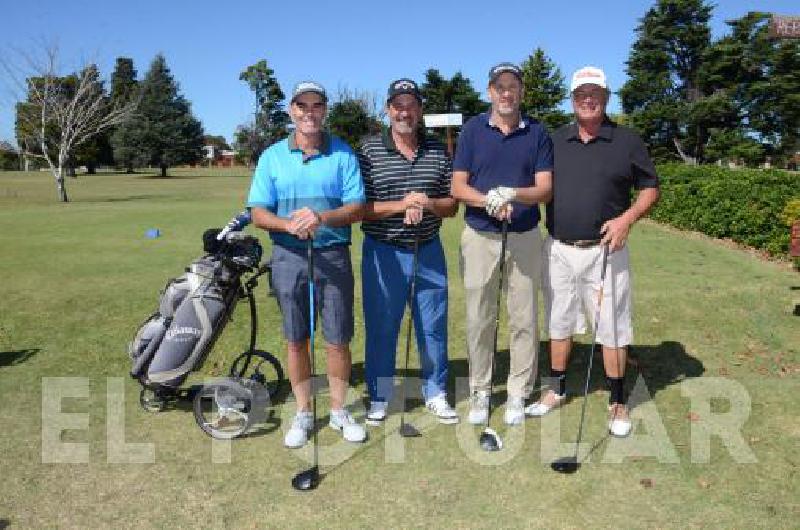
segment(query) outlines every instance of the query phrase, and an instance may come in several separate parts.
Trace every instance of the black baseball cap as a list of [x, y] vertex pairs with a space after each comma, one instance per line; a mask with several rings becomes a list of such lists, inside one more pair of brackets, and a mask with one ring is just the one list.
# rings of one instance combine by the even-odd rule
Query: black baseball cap
[[514, 75], [522, 82], [522, 72], [520, 68], [516, 65], [512, 63], [508, 62], [501, 62], [490, 69], [489, 74], [489, 84], [494, 83], [499, 76], [504, 73], [511, 73]]
[[391, 101], [395, 97], [402, 94], [409, 94], [414, 96], [421, 105], [422, 101], [422, 97], [417, 84], [413, 80], [406, 78], [402, 78], [392, 82], [389, 87], [387, 93], [387, 103]]

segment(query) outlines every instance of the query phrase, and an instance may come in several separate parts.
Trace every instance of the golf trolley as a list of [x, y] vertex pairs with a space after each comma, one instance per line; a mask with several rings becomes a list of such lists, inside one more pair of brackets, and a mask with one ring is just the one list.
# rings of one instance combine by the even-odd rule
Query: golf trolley
[[[269, 352], [257, 349], [257, 311], [255, 292], [260, 276], [270, 272], [269, 264], [258, 265], [262, 251], [257, 239], [226, 228], [207, 230], [203, 236], [205, 255], [193, 262], [184, 275], [169, 281], [163, 291], [159, 309], [139, 329], [128, 349], [133, 365], [130, 373], [142, 386], [139, 397], [140, 405], [146, 412], [161, 412], [171, 403], [191, 400], [193, 413], [198, 426], [209, 436], [219, 439], [231, 439], [241, 435], [250, 427], [266, 416], [266, 408], [284, 384], [284, 372], [278, 359]], [[198, 386], [180, 388], [188, 373], [199, 369], [232, 316], [238, 302], [247, 298], [250, 318], [250, 338], [248, 348], [232, 362], [227, 377], [212, 378]]]

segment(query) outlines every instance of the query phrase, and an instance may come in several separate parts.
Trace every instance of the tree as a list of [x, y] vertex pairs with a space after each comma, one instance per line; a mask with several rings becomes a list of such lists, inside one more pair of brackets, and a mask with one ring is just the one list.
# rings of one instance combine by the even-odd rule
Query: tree
[[203, 136], [203, 129], [200, 123], [191, 113], [190, 103], [179, 93], [179, 88], [170, 71], [163, 55], [157, 54], [140, 86], [138, 112], [129, 124], [132, 144], [139, 147], [135, 159], [160, 168], [162, 177], [166, 177], [168, 168], [178, 164], [198, 162], [202, 158]]
[[553, 130], [571, 121], [569, 116], [557, 107], [567, 98], [568, 93], [563, 76], [560, 70], [541, 48], [537, 48], [521, 65], [524, 89], [520, 106], [523, 112], [539, 120]]
[[20, 170], [20, 165], [19, 154], [12, 144], [5, 141], [0, 141], [0, 170], [6, 171], [11, 170]]
[[[27, 55], [23, 55], [28, 67], [22, 70], [3, 62], [4, 68], [20, 89], [24, 89], [26, 96], [17, 106], [16, 124], [18, 141], [28, 156], [38, 156], [47, 161], [55, 180], [59, 201], [69, 202], [64, 179], [65, 167], [77, 148], [92, 138], [126, 119], [134, 109], [134, 105], [110, 106], [99, 79], [99, 71], [95, 65], [88, 65], [75, 74], [64, 77], [58, 75], [57, 68], [58, 50], [52, 46], [44, 46], [43, 60], [36, 60]], [[21, 71], [28, 71], [26, 75], [20, 76]]]
[[[113, 105], [124, 105], [133, 101], [139, 102], [139, 84], [137, 80], [137, 73], [131, 58], [123, 57], [117, 57], [116, 66], [111, 78], [110, 98]], [[139, 154], [139, 150], [129, 128], [129, 120], [113, 128], [110, 138], [114, 162], [119, 166], [125, 167], [127, 173], [133, 173]]]
[[709, 133], [701, 125], [690, 121], [691, 107], [699, 98], [698, 74], [702, 57], [710, 43], [709, 20], [713, 7], [702, 0], [658, 0], [655, 6], [648, 10], [636, 29], [637, 38], [633, 45], [627, 64], [628, 80], [619, 91], [624, 111], [649, 144], [654, 157], [661, 160], [674, 159], [676, 153], [686, 161], [695, 161], [702, 158], [702, 149]]
[[262, 60], [244, 69], [239, 76], [240, 80], [246, 82], [249, 88], [254, 92], [255, 100], [254, 120], [248, 124], [240, 125], [236, 130], [234, 143], [242, 158], [253, 166], [264, 149], [286, 136], [289, 117], [285, 110], [283, 103], [285, 96], [274, 75], [274, 71], [269, 67], [266, 60]]
[[480, 98], [480, 94], [473, 88], [470, 80], [459, 71], [449, 80], [443, 77], [437, 69], [430, 68], [426, 71], [424, 83], [419, 87], [423, 98], [425, 113], [460, 113], [464, 115], [465, 120], [487, 110], [489, 105]]
[[326, 122], [329, 132], [343, 139], [355, 150], [365, 137], [380, 133], [382, 126], [384, 107], [378, 103], [379, 99], [376, 94], [364, 91], [351, 90], [345, 86], [339, 86], [334, 101], [329, 107]]

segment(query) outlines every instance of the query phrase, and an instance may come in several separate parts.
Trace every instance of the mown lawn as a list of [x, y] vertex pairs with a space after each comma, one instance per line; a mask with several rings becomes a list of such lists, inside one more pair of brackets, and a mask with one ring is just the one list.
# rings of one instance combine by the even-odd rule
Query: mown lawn
[[[241, 207], [250, 180], [246, 171], [172, 170], [173, 178], [161, 179], [146, 175], [101, 174], [68, 181], [71, 204], [59, 204], [48, 173], [0, 173], [0, 419], [4, 432], [0, 440], [0, 526], [21, 527], [457, 527], [796, 527], [800, 512], [797, 448], [800, 444], [800, 317], [791, 314], [800, 300], [800, 275], [779, 264], [769, 263], [702, 238], [643, 222], [631, 236], [635, 289], [635, 343], [629, 368], [638, 436], [623, 442], [605, 436], [606, 393], [600, 370], [594, 372], [584, 436], [592, 457], [574, 476], [555, 475], [548, 464], [554, 453], [570, 453], [580, 412], [579, 396], [545, 422], [529, 419], [521, 429], [505, 429], [500, 408], [492, 421], [507, 443], [504, 451], [487, 456], [477, 447], [478, 430], [463, 423], [455, 428], [432, 423], [417, 401], [409, 419], [425, 432], [422, 438], [403, 441], [395, 435], [396, 422], [370, 432], [369, 443], [355, 448], [342, 443], [327, 428], [320, 431], [324, 479], [317, 491], [301, 495], [289, 487], [290, 476], [307, 465], [308, 452], [289, 452], [281, 442], [294, 406], [281, 400], [273, 410], [273, 419], [243, 439], [215, 444], [196, 427], [190, 410], [181, 406], [153, 416], [139, 409], [137, 384], [126, 376], [129, 364], [124, 348], [138, 325], [155, 307], [160, 287], [200, 253], [203, 229], [221, 225]], [[459, 410], [466, 413], [463, 291], [458, 273], [459, 218], [445, 222], [443, 233], [451, 277], [450, 354]], [[61, 412], [81, 414], [88, 427], [76, 424], [55, 436], [65, 443], [88, 443], [88, 462], [56, 463], [43, 445], [58, 418], [42, 401], [59, 377], [70, 377], [87, 386], [88, 397], [67, 397], [61, 401]], [[246, 343], [247, 319], [243, 306], [192, 383], [222, 371]], [[284, 358], [276, 305], [259, 286], [260, 346]], [[363, 416], [363, 340], [360, 291], [357, 287], [353, 409]], [[119, 452], [119, 421], [127, 443], [149, 443], [155, 457], [147, 463], [125, 463]], [[569, 375], [570, 392], [579, 393], [588, 345], [578, 347]], [[741, 421], [706, 443], [702, 433], [741, 412]], [[361, 231], [354, 229], [353, 266], [359, 274]], [[161, 229], [162, 237], [151, 241], [143, 236], [148, 227]], [[507, 352], [500, 351], [499, 372], [507, 370]], [[124, 404], [120, 407], [114, 390], [124, 388]], [[496, 385], [497, 402], [504, 400], [504, 386]], [[328, 411], [324, 394], [320, 411]]]

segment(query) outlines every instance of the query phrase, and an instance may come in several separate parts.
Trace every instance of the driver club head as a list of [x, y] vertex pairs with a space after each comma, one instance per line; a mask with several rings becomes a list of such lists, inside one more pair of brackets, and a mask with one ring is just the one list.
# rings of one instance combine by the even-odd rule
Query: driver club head
[[299, 491], [309, 491], [317, 488], [321, 479], [318, 466], [314, 466], [293, 476], [291, 483], [293, 488]]
[[420, 437], [421, 435], [420, 431], [410, 424], [402, 421], [400, 427], [398, 431], [401, 437], [407, 438], [416, 437]]
[[557, 460], [551, 463], [551, 467], [553, 471], [564, 474], [571, 474], [576, 472], [580, 466], [577, 457], [565, 457]]
[[502, 441], [496, 431], [488, 427], [481, 433], [479, 440], [480, 446], [484, 451], [491, 452], [502, 450]]

